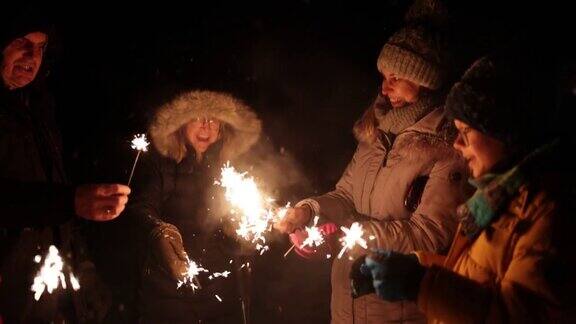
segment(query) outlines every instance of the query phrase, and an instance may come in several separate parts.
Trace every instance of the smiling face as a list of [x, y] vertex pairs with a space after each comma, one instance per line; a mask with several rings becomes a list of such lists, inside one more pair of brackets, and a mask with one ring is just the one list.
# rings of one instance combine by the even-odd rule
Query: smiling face
[[2, 53], [3, 55], [1, 70], [2, 78], [5, 85], [8, 89], [12, 90], [26, 86], [35, 79], [42, 63], [44, 51], [48, 40], [46, 34], [41, 32], [33, 32], [14, 40], [5, 47]]
[[455, 118], [454, 123], [458, 131], [458, 136], [453, 145], [455, 149], [459, 151], [467, 162], [474, 178], [477, 178], [487, 173], [499, 162], [505, 157], [505, 147], [503, 143], [473, 128], [461, 121]]
[[383, 79], [381, 89], [382, 95], [386, 96], [388, 97], [393, 108], [399, 108], [415, 102], [417, 102], [421, 87], [414, 83], [405, 79], [399, 78], [393, 73], [383, 69], [382, 73]]
[[201, 157], [208, 148], [219, 139], [221, 123], [219, 120], [210, 118], [196, 118], [187, 123], [185, 127], [185, 132], [186, 138], [195, 150], [198, 157]]

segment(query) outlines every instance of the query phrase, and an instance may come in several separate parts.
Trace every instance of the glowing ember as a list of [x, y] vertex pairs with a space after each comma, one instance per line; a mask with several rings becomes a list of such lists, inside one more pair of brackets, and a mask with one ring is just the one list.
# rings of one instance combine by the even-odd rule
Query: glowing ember
[[261, 255], [265, 252], [269, 250], [269, 246], [265, 245], [265, 246], [258, 244], [256, 246], [256, 250], [259, 251], [260, 251], [260, 255]]
[[215, 296], [218, 301], [221, 302], [222, 302], [222, 299], [216, 294]]
[[[40, 270], [34, 279], [33, 285], [31, 287], [31, 291], [34, 291], [34, 297], [37, 302], [39, 300], [44, 291], [46, 291], [50, 294], [61, 285], [63, 289], [67, 289], [64, 273], [62, 272], [64, 265], [58, 250], [55, 246], [51, 245], [45, 258], [44, 259], [44, 263]], [[78, 290], [80, 287], [78, 280], [71, 272], [70, 275], [70, 281], [74, 290]], [[40, 263], [41, 259], [37, 255], [34, 260], [36, 263]]]
[[225, 197], [232, 207], [231, 214], [238, 216], [233, 219], [238, 222], [237, 234], [246, 240], [256, 244], [256, 249], [262, 254], [270, 248], [266, 244], [265, 232], [269, 232], [272, 228], [272, 224], [281, 218], [286, 212], [286, 208], [277, 208], [274, 203], [273, 199], [264, 196], [259, 189], [253, 177], [247, 176], [247, 173], [239, 173], [228, 163], [222, 168], [221, 179], [215, 183], [225, 188]]
[[331, 254], [327, 254], [326, 257], [328, 259], [332, 258], [331, 257]]
[[232, 273], [229, 271], [226, 271], [222, 272], [216, 272], [209, 276], [210, 281], [211, 280], [215, 278], [222, 277], [226, 278]]
[[81, 288], [78, 280], [74, 275], [73, 273], [70, 273], [70, 280], [73, 290], [76, 291]]
[[186, 285], [190, 286], [193, 290], [195, 290], [201, 287], [198, 281], [197, 277], [200, 273], [201, 272], [208, 272], [208, 270], [204, 268], [203, 268], [195, 262], [191, 260], [188, 260], [188, 268], [184, 278], [183, 281], [179, 281], [176, 288], [180, 288], [182, 285]]
[[316, 226], [318, 222], [319, 218], [319, 216], [315, 216], [313, 226], [309, 227], [305, 227], [305, 229], [307, 233], [307, 237], [303, 242], [300, 248], [302, 248], [306, 246], [314, 247], [315, 246], [317, 247], [324, 243], [324, 238], [318, 227]]
[[369, 240], [373, 240], [377, 238], [373, 235], [370, 235], [369, 238]]
[[146, 136], [145, 134], [136, 134], [131, 142], [131, 147], [139, 151], [143, 151], [146, 152], [147, 148], [150, 143], [147, 141]]
[[367, 244], [366, 240], [362, 238], [364, 233], [360, 224], [354, 221], [350, 228], [343, 227], [342, 225], [341, 230], [346, 234], [340, 240], [342, 243], [343, 248], [341, 250], [338, 255], [338, 258], [341, 258], [343, 254], [346, 250], [350, 250], [357, 244], [367, 250]]

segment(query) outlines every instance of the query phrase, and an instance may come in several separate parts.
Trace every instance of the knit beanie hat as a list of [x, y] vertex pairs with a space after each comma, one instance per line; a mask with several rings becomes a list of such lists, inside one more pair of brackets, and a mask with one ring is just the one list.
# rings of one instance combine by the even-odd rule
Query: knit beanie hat
[[448, 117], [462, 121], [475, 129], [504, 143], [510, 148], [533, 148], [551, 139], [556, 130], [555, 124], [558, 112], [555, 103], [555, 85], [554, 68], [545, 62], [549, 61], [545, 56], [531, 54], [524, 50], [516, 50], [497, 53], [479, 59], [465, 72], [460, 81], [453, 86], [448, 95], [445, 106]]
[[0, 55], [4, 48], [17, 38], [22, 37], [30, 33], [40, 31], [50, 35], [53, 32], [54, 26], [50, 21], [50, 15], [42, 6], [29, 4], [15, 8], [3, 8], [11, 14], [0, 22]]
[[392, 35], [380, 52], [377, 64], [378, 69], [381, 73], [385, 70], [395, 74], [399, 78], [405, 79], [427, 88], [435, 90], [442, 86], [446, 78], [446, 69], [448, 58], [445, 42], [445, 35], [441, 32], [442, 22], [447, 20], [446, 11], [439, 1], [417, 0], [410, 9], [405, 18], [407, 25]]

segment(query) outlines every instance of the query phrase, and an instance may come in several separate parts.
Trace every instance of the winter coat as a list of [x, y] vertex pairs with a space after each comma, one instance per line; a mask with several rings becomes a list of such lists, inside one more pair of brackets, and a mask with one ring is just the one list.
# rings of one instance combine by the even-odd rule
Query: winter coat
[[[0, 315], [8, 322], [34, 321], [47, 322], [52, 320], [65, 319], [83, 322], [87, 321], [96, 322], [106, 314], [106, 306], [101, 294], [105, 294], [105, 288], [99, 283], [93, 286], [86, 283], [95, 278], [94, 266], [85, 252], [85, 241], [79, 229], [79, 223], [74, 220], [74, 188], [67, 183], [61, 156], [62, 147], [54, 116], [53, 102], [50, 96], [32, 84], [26, 88], [9, 91], [2, 89], [0, 93], [0, 208]], [[64, 261], [85, 284], [82, 292], [61, 291], [61, 288], [52, 294], [44, 293], [38, 302], [33, 299], [33, 293], [30, 289], [40, 266], [33, 261], [36, 255], [45, 256], [50, 245], [57, 246]], [[92, 313], [85, 305], [91, 305]]]
[[[369, 248], [374, 247], [402, 252], [408, 252], [419, 249], [441, 253], [449, 247], [456, 227], [455, 208], [465, 199], [466, 185], [466, 167], [462, 160], [452, 148], [448, 137], [450, 124], [445, 120], [442, 108], [437, 108], [390, 140], [383, 134], [376, 143], [360, 142], [350, 163], [332, 192], [304, 201], [323, 217], [340, 225], [348, 226], [355, 221], [360, 222], [364, 229]], [[415, 303], [407, 302], [393, 303], [379, 300], [374, 293], [352, 300], [349, 275], [353, 259], [367, 252], [359, 247], [333, 262], [331, 279], [332, 285], [331, 314], [333, 323], [425, 322]]]
[[430, 253], [418, 252], [420, 262], [429, 268], [422, 281], [418, 298], [418, 305], [432, 323], [572, 323], [576, 321], [576, 309], [573, 296], [576, 288], [576, 258], [573, 250], [576, 240], [573, 231], [575, 224], [574, 220], [575, 198], [573, 165], [557, 151], [542, 157], [511, 198], [495, 219], [474, 238], [464, 234], [463, 226], [459, 227], [454, 241], [447, 257], [441, 257]]
[[[214, 202], [222, 202], [223, 193], [219, 192], [213, 181], [218, 178], [223, 164], [248, 150], [258, 139], [261, 127], [260, 122], [251, 109], [229, 95], [208, 91], [192, 91], [181, 96], [160, 108], [151, 124], [150, 132], [155, 151], [144, 158], [143, 163], [139, 168], [129, 209], [135, 224], [144, 235], [141, 239], [148, 241], [154, 228], [163, 222], [175, 225], [182, 235], [185, 248], [190, 258], [212, 272], [231, 270], [230, 261], [238, 258], [238, 245], [235, 241], [233, 232]], [[148, 254], [146, 258], [146, 272], [143, 277], [140, 292], [140, 309], [143, 319], [154, 321], [189, 322], [200, 321], [240, 321], [241, 317], [235, 273], [232, 277], [208, 280], [208, 274], [199, 276], [203, 288], [192, 293], [186, 289], [177, 290], [177, 283], [163, 273]], [[194, 149], [179, 139], [179, 129], [195, 117], [211, 117], [220, 120], [226, 133], [205, 152], [201, 162], [197, 162]], [[222, 299], [221, 303], [215, 298], [216, 294]]]

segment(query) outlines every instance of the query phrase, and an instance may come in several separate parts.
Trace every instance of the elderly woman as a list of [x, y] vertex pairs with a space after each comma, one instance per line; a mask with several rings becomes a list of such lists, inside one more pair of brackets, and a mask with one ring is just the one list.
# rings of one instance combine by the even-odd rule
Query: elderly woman
[[517, 51], [510, 55], [502, 53], [478, 60], [451, 90], [446, 106], [459, 132], [454, 145], [468, 162], [473, 178], [471, 182], [477, 189], [474, 195], [457, 210], [462, 221], [447, 258], [424, 252], [408, 255], [384, 251], [368, 256], [359, 271], [371, 277], [378, 296], [386, 300], [417, 300], [421, 309], [432, 322], [459, 323], [478, 323], [575, 322], [576, 308], [574, 302], [576, 259], [573, 249], [576, 239], [572, 232], [574, 225], [574, 169], [562, 154], [562, 141], [553, 135], [555, 127], [550, 99], [554, 97], [552, 68], [543, 60], [539, 60], [522, 51], [524, 57], [518, 57]]
[[[132, 216], [141, 233], [145, 232], [152, 254], [147, 256], [144, 273], [139, 291], [141, 321], [154, 323], [167, 322], [173, 323], [182, 322], [237, 322], [241, 320], [241, 308], [238, 297], [235, 277], [210, 281], [202, 275], [198, 278], [203, 288], [194, 292], [187, 287], [177, 288], [177, 282], [182, 280], [186, 269], [188, 257], [213, 272], [222, 272], [230, 268], [229, 261], [236, 255], [237, 247], [234, 241], [226, 235], [221, 216], [209, 203], [214, 200], [213, 184], [223, 163], [234, 159], [249, 149], [259, 138], [261, 123], [253, 111], [240, 101], [227, 94], [209, 91], [190, 91], [179, 96], [159, 109], [154, 118], [149, 131], [155, 151], [150, 154], [135, 186], [134, 201], [129, 207]], [[215, 294], [222, 299], [221, 303], [216, 299]]]

